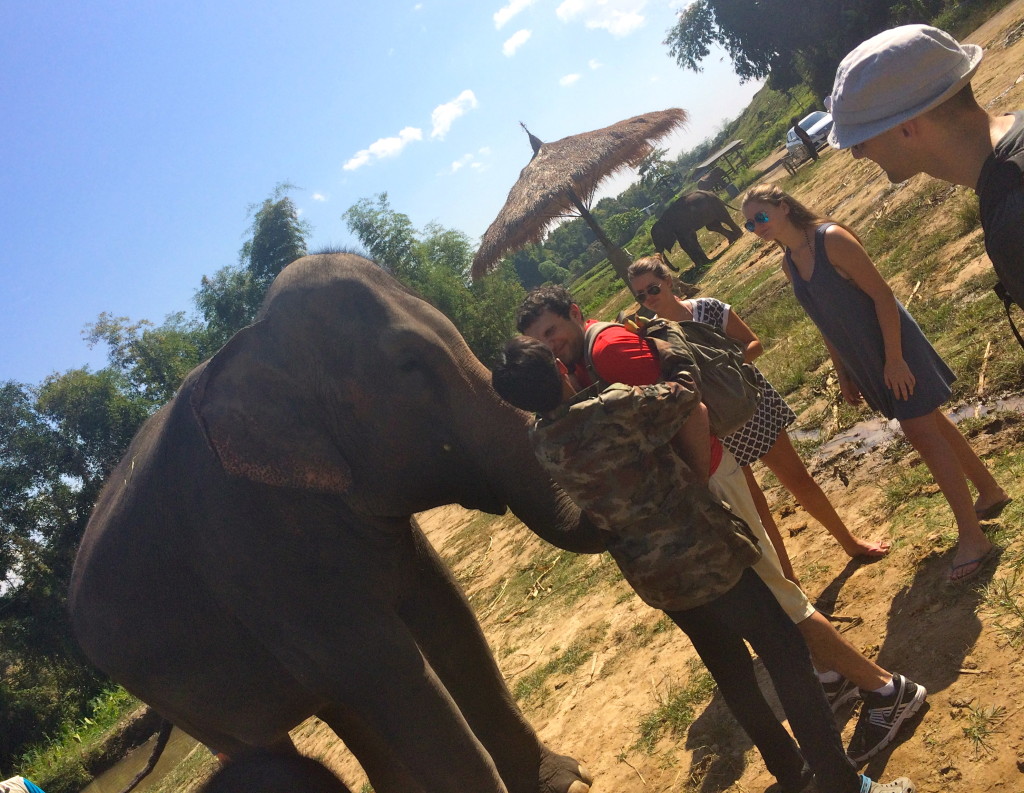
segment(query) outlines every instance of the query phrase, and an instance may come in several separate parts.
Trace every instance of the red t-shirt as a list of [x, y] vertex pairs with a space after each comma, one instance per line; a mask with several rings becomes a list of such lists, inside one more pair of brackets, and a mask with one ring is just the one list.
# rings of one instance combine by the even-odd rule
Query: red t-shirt
[[[655, 384], [661, 380], [661, 369], [656, 355], [647, 341], [636, 334], [621, 326], [611, 326], [600, 332], [594, 342], [592, 353], [593, 365], [599, 376], [607, 383], [623, 383], [631, 386]], [[722, 444], [716, 436], [710, 435], [710, 473], [714, 474], [722, 460]], [[581, 386], [588, 386], [593, 382], [584, 362], [580, 361], [573, 373]], [[586, 320], [585, 328], [596, 321]]]

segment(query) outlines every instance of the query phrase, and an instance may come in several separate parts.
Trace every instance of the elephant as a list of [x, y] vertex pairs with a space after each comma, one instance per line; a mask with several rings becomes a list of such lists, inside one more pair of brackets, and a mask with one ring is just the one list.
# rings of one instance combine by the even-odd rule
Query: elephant
[[297, 754], [290, 756], [266, 754], [253, 754], [246, 758], [231, 762], [217, 771], [202, 787], [200, 793], [277, 793], [288, 790], [300, 790], [304, 793], [351, 793], [350, 789], [346, 786], [319, 761]]
[[[696, 233], [702, 226], [724, 235], [730, 244], [739, 239], [742, 233], [740, 229], [734, 222], [724, 202], [715, 194], [707, 191], [697, 190], [682, 196], [668, 206], [651, 228], [651, 238], [657, 253], [670, 252], [676, 241], [697, 267], [708, 265], [710, 261], [699, 244]], [[673, 269], [679, 269], [670, 263]]]
[[237, 332], [215, 355], [187, 375], [173, 399], [146, 421], [104, 486], [88, 523], [73, 569], [68, 605], [75, 637], [91, 662], [178, 727], [217, 752], [239, 759], [260, 752], [295, 754], [288, 731], [314, 713], [347, 744], [379, 793], [586, 793], [592, 780], [581, 764], [544, 746], [513, 701], [466, 597], [411, 515], [450, 502], [500, 515], [508, 508], [540, 537], [571, 552], [597, 553], [604, 547], [599, 531], [542, 471], [529, 446], [526, 415], [501, 402], [490, 386], [490, 376], [448, 319], [369, 260], [348, 252], [305, 256], [284, 268], [271, 286], [253, 324]]

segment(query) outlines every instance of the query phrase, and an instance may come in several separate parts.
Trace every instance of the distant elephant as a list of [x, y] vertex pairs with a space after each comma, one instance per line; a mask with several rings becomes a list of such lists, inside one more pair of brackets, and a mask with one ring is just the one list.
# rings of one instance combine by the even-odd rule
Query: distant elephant
[[144, 424], [101, 494], [82, 541], [72, 576], [69, 612], [77, 639], [92, 663], [206, 746], [237, 759], [258, 750], [294, 753], [287, 731], [314, 713], [337, 733], [360, 761], [377, 793], [586, 793], [591, 779], [575, 760], [555, 754], [542, 743], [516, 707], [462, 591], [410, 515], [449, 502], [501, 515], [508, 505], [538, 536], [577, 553], [604, 550], [599, 533], [540, 469], [528, 444], [526, 416], [501, 402], [490, 387], [490, 375], [447, 319], [368, 260], [349, 254], [307, 256], [286, 267], [272, 285], [254, 324], [238, 332], [217, 354], [188, 375], [173, 400]]
[[728, 209], [721, 199], [713, 193], [699, 190], [682, 196], [672, 203], [651, 227], [651, 238], [657, 253], [670, 251], [677, 241], [696, 266], [704, 266], [710, 261], [699, 244], [696, 233], [702, 226], [724, 235], [731, 244], [741, 237], [742, 232], [732, 219]]

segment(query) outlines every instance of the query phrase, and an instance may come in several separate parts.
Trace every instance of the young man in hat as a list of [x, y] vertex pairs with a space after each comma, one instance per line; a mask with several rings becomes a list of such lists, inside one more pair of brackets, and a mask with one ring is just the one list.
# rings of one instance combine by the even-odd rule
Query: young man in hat
[[832, 93], [825, 102], [835, 121], [828, 140], [835, 148], [850, 149], [855, 158], [866, 157], [878, 163], [892, 182], [899, 182], [919, 173], [973, 188], [978, 192], [986, 250], [1008, 294], [1021, 306], [1024, 300], [1024, 112], [992, 116], [975, 101], [970, 82], [982, 59], [982, 48], [972, 44], [960, 44], [946, 32], [926, 25], [908, 25], [891, 29], [866, 40], [846, 56], [838, 68]]

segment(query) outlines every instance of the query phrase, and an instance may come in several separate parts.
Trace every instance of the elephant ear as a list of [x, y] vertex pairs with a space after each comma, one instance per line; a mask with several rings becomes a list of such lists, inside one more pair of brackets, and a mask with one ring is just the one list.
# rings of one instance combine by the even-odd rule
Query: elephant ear
[[190, 396], [190, 405], [210, 446], [227, 472], [267, 485], [293, 488], [335, 495], [346, 493], [352, 484], [351, 469], [324, 426], [322, 409], [315, 404], [308, 381], [297, 374], [304, 368], [294, 357], [277, 348], [269, 336], [265, 322], [259, 322], [238, 332], [208, 363], [196, 382]]

